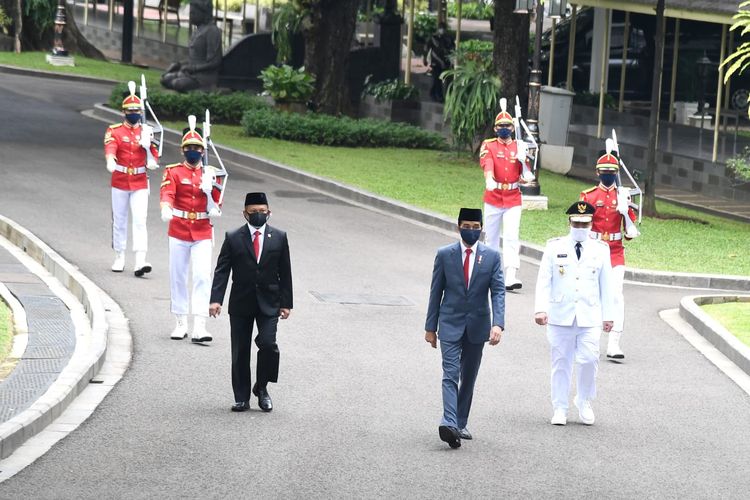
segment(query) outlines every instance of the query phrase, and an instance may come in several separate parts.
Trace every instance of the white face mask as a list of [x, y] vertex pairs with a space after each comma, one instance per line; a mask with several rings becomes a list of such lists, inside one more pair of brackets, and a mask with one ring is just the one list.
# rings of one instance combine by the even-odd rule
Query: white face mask
[[573, 240], [578, 242], [582, 242], [589, 238], [590, 228], [576, 228], [570, 227], [570, 234]]

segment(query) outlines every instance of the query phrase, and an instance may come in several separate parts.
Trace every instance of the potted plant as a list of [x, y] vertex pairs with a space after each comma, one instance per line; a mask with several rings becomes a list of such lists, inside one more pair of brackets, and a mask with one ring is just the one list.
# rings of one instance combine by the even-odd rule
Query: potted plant
[[272, 97], [277, 108], [284, 111], [299, 112], [305, 112], [307, 102], [315, 90], [315, 79], [313, 75], [305, 72], [304, 67], [295, 69], [286, 64], [279, 66], [271, 65], [261, 72], [260, 76], [263, 82], [264, 94]]

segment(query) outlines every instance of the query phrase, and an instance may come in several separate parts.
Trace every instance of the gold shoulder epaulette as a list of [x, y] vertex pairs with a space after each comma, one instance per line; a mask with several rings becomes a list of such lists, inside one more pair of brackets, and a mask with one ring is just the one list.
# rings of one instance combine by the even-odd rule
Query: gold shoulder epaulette
[[490, 139], [486, 139], [482, 142], [484, 143], [487, 143], [497, 141], [497, 138], [488, 138]]
[[181, 165], [181, 163], [173, 163], [175, 164], [170, 164], [166, 166], [165, 165], [165, 169], [168, 169], [176, 167]]
[[120, 127], [124, 124], [121, 123], [114, 123], [116, 124], [112, 124], [108, 127], [112, 129]]
[[588, 193], [592, 192], [596, 190], [598, 186], [593, 186], [593, 187], [583, 190], [582, 193]]

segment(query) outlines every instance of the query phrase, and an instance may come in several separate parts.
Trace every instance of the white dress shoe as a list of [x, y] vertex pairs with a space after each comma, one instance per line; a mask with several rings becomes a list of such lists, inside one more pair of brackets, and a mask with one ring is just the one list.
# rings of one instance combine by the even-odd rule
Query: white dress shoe
[[515, 268], [509, 268], [511, 267], [505, 269], [505, 287], [508, 291], [522, 288], [522, 282], [516, 277], [517, 269]]
[[205, 326], [206, 318], [202, 316], [194, 316], [193, 331], [192, 330], [191, 342], [198, 343], [209, 342], [213, 340], [211, 334], [207, 331]]
[[170, 338], [174, 340], [181, 340], [187, 337], [187, 315], [176, 315], [176, 325], [174, 329], [170, 335]]
[[609, 336], [606, 356], [609, 358], [614, 359], [624, 359], [624, 354], [620, 347], [620, 340], [623, 332], [610, 331]]
[[580, 403], [576, 402], [579, 412], [579, 417], [582, 423], [586, 425], [593, 425], [595, 421], [595, 416], [590, 402], [586, 400]]
[[147, 273], [151, 272], [152, 268], [151, 264], [146, 261], [146, 252], [135, 252], [135, 261], [134, 272], [135, 276], [140, 277]]
[[116, 257], [110, 269], [114, 272], [123, 272], [125, 265], [125, 252], [116, 252]]
[[565, 426], [567, 422], [567, 414], [566, 410], [561, 408], [556, 408], [554, 412], [550, 422], [552, 425]]

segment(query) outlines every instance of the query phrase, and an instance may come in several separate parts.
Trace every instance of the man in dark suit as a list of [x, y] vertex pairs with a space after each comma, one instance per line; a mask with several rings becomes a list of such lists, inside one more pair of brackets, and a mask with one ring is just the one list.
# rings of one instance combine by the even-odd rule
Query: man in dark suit
[[[461, 447], [461, 439], [473, 439], [467, 427], [474, 386], [481, 361], [484, 344], [489, 340], [490, 345], [499, 344], [504, 328], [505, 291], [500, 253], [478, 242], [482, 229], [482, 210], [462, 208], [458, 218], [460, 241], [439, 249], [435, 259], [425, 329], [425, 339], [435, 349], [439, 335], [443, 366], [442, 392], [443, 406], [443, 415], [439, 429], [439, 437], [453, 448]], [[491, 311], [488, 296], [491, 298]]]
[[251, 392], [258, 398], [259, 408], [265, 412], [273, 411], [272, 401], [267, 390], [267, 382], [277, 382], [279, 362], [279, 352], [276, 340], [278, 320], [288, 318], [292, 308], [292, 280], [289, 248], [286, 233], [266, 224], [271, 215], [266, 195], [262, 193], [247, 193], [245, 201], [244, 216], [248, 223], [238, 229], [227, 233], [219, 255], [214, 273], [209, 312], [213, 318], [219, 315], [231, 271], [233, 280], [228, 307], [231, 329], [232, 363], [232, 383], [235, 401], [231, 411], [246, 411], [249, 407], [251, 388], [250, 359], [253, 321], [259, 330], [255, 340], [258, 350], [256, 380]]

